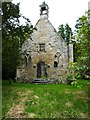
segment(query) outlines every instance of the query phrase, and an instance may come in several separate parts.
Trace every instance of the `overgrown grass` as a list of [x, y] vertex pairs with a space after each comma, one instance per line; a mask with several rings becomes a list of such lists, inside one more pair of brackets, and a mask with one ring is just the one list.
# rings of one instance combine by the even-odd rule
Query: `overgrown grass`
[[[77, 81], [77, 86], [73, 86], [64, 84], [53, 84], [43, 85], [39, 85], [24, 83], [15, 83], [9, 84], [9, 82], [7, 81], [3, 81], [3, 86], [2, 95], [3, 99], [2, 104], [3, 102], [2, 109], [3, 117], [19, 117], [26, 118], [24, 117], [35, 118], [88, 118], [89, 109], [88, 102], [88, 89], [90, 85], [90, 81], [84, 80], [81, 80]], [[20, 106], [22, 106], [23, 110], [22, 108], [20, 112]]]

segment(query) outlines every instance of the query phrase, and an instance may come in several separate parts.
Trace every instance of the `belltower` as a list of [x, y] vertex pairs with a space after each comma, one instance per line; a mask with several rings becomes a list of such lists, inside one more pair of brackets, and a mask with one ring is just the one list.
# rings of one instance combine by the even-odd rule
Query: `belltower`
[[49, 9], [48, 5], [44, 2], [40, 5], [40, 17], [41, 19], [46, 18], [47, 20], [48, 16], [48, 12], [49, 13], [48, 9]]

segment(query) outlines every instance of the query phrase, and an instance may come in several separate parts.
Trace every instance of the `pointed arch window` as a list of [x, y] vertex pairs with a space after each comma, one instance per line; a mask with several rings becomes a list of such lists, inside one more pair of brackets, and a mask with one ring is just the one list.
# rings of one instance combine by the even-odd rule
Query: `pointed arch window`
[[56, 61], [54, 61], [54, 67], [58, 67], [58, 62]]
[[30, 66], [32, 61], [31, 60], [31, 56], [29, 56], [28, 59], [28, 65]]

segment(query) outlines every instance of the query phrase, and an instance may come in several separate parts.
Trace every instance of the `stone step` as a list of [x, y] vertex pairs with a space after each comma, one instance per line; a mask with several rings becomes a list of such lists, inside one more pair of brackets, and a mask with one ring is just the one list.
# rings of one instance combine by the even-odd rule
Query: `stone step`
[[43, 84], [44, 83], [48, 83], [49, 81], [50, 80], [46, 79], [36, 78], [38, 79], [33, 79], [32, 83], [38, 83]]

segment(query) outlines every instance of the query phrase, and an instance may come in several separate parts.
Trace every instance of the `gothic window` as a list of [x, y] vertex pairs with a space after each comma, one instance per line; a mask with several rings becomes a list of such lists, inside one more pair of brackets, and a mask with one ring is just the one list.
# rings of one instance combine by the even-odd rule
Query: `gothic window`
[[45, 52], [45, 43], [40, 43], [39, 46], [39, 51]]
[[58, 62], [54, 61], [54, 67], [58, 67]]
[[29, 56], [28, 59], [28, 65], [31, 65], [31, 56]]

